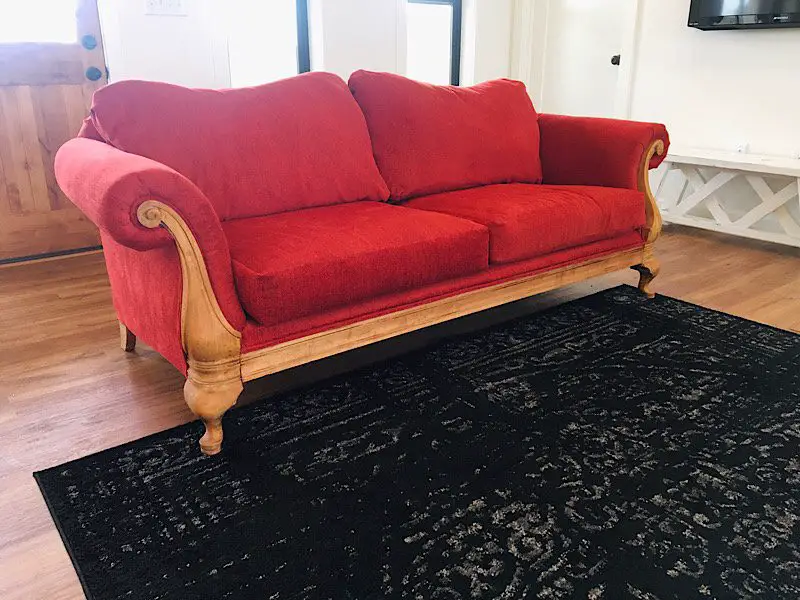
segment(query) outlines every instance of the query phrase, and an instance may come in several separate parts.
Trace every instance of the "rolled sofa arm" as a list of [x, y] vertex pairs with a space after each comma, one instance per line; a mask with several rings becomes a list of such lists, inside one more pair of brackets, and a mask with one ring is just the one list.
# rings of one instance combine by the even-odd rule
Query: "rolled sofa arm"
[[199, 444], [207, 455], [219, 452], [222, 440], [221, 417], [236, 401], [243, 388], [241, 376], [241, 334], [246, 318], [235, 290], [230, 253], [219, 219], [210, 202], [193, 183], [169, 167], [141, 156], [126, 153], [97, 140], [80, 138], [67, 142], [57, 153], [55, 168], [57, 180], [64, 191], [100, 229], [116, 309], [122, 323], [185, 373], [184, 395], [189, 408], [204, 421], [206, 431]]
[[645, 195], [645, 226], [642, 232], [643, 241], [649, 246], [659, 237], [662, 227], [662, 218], [650, 187], [648, 171], [659, 166], [666, 157], [669, 144], [669, 136], [665, 126], [661, 124], [640, 122], [625, 120], [541, 114], [539, 120], [541, 139], [541, 155], [544, 184], [588, 185], [638, 190]]
[[[169, 167], [144, 157], [127, 153], [99, 141], [77, 137], [63, 145], [56, 155], [55, 170], [57, 181], [65, 193], [99, 228], [104, 238], [130, 249], [144, 251], [177, 244], [184, 272], [183, 286], [187, 288], [187, 258], [207, 280], [212, 297], [208, 299], [212, 304], [216, 302], [225, 321], [237, 333], [243, 329], [246, 318], [235, 290], [230, 253], [218, 216], [204, 194], [189, 180]], [[185, 321], [187, 307], [183, 306]], [[184, 288], [184, 299], [188, 296]]]
[[632, 189], [640, 189], [640, 167], [649, 150], [658, 139], [664, 144], [649, 160], [648, 168], [656, 168], [664, 160], [669, 144], [669, 137], [665, 126], [660, 124], [613, 119], [566, 116], [562, 115], [540, 114], [541, 154], [544, 184], [590, 185]]

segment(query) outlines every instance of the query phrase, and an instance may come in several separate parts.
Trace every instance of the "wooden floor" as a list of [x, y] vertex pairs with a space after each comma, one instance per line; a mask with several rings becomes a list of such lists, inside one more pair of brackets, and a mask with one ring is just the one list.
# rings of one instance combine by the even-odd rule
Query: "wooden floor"
[[[77, 578], [31, 473], [186, 422], [192, 418], [181, 397], [182, 376], [168, 363], [143, 345], [132, 355], [119, 350], [117, 326], [102, 255], [96, 254], [0, 268], [0, 574], [0, 596], [3, 600], [74, 599], [84, 598]], [[800, 331], [800, 250], [754, 242], [670, 226], [657, 245], [663, 271], [654, 284], [655, 291], [789, 330]], [[286, 373], [248, 385], [242, 400], [246, 402], [278, 390], [297, 386], [364, 363], [412, 349], [445, 335], [481, 327], [624, 282], [635, 283], [636, 274], [626, 271], [413, 334]]]

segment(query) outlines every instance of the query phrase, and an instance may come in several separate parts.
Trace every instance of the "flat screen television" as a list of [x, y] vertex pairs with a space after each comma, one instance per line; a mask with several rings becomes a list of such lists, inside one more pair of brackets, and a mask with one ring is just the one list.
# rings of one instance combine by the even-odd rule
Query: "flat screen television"
[[688, 26], [704, 30], [758, 29], [773, 28], [800, 27], [800, 0], [691, 0], [690, 12]]

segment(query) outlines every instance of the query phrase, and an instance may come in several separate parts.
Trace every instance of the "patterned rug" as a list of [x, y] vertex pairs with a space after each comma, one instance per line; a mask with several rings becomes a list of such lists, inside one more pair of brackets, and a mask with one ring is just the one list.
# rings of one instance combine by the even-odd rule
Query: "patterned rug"
[[648, 301], [633, 288], [621, 287], [478, 333], [453, 339], [410, 355], [228, 413], [224, 453], [211, 459], [198, 453], [199, 424], [193, 423], [35, 474], [90, 600], [255, 599], [647, 599], [800, 599], [800, 336], [664, 297]]

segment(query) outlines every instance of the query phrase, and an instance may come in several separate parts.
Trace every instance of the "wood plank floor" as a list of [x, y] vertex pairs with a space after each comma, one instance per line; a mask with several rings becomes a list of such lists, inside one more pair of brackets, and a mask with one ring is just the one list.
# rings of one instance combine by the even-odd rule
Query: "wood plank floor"
[[[184, 423], [192, 418], [181, 397], [182, 375], [151, 350], [141, 345], [133, 355], [119, 350], [117, 326], [102, 255], [98, 254], [0, 268], [0, 574], [0, 598], [7, 600], [70, 600], [84, 597], [67, 554], [30, 473]], [[663, 271], [654, 284], [655, 291], [789, 330], [800, 331], [800, 250], [754, 242], [676, 227], [668, 227], [657, 248]], [[625, 271], [376, 345], [247, 385], [243, 398], [244, 402], [415, 348], [450, 334], [479, 328], [621, 283], [636, 283], [636, 274]]]

